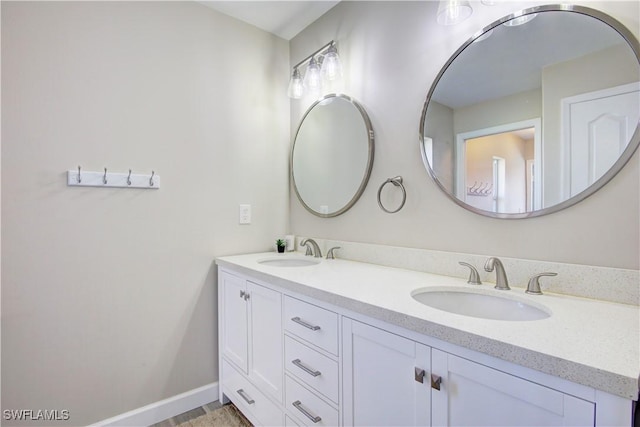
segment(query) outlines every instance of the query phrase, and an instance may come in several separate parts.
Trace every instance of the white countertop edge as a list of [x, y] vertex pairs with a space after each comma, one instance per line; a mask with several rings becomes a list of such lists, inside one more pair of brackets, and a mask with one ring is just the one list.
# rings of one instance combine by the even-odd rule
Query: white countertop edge
[[[353, 296], [340, 295], [330, 290], [325, 290], [300, 280], [287, 278], [287, 273], [311, 272], [308, 267], [292, 268], [264, 267], [256, 262], [264, 258], [283, 256], [273, 253], [259, 253], [216, 258], [216, 264], [227, 267], [288, 290], [400, 327], [441, 340], [445, 342], [489, 355], [515, 364], [603, 391], [631, 400], [637, 400], [640, 387], [640, 361], [631, 370], [637, 373], [631, 375], [600, 367], [595, 364], [580, 363], [572, 360], [554, 355], [539, 349], [527, 347], [448, 325], [445, 321], [441, 323], [363, 301]], [[352, 263], [360, 268], [376, 267], [380, 266], [352, 261], [341, 260], [340, 263]], [[392, 267], [380, 267], [386, 269], [406, 271]], [[580, 298], [558, 296], [565, 298], [580, 300]], [[454, 279], [442, 275], [443, 280]], [[433, 276], [428, 273], [412, 273]], [[290, 253], [284, 256], [299, 256]], [[593, 300], [585, 300], [591, 303], [598, 302]], [[615, 303], [602, 302], [603, 305]]]

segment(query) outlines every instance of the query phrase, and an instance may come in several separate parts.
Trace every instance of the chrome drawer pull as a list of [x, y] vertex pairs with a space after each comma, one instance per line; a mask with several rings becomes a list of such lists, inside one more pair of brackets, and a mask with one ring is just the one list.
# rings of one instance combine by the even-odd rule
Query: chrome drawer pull
[[320, 326], [312, 325], [305, 322], [300, 319], [300, 317], [295, 317], [291, 319], [294, 322], [308, 329], [315, 331], [319, 330], [322, 328]]
[[296, 401], [292, 403], [292, 405], [301, 412], [307, 417], [314, 423], [317, 423], [321, 421], [321, 417], [319, 416], [315, 416], [308, 411], [304, 408], [299, 400]]
[[320, 376], [321, 372], [316, 370], [316, 371], [313, 370], [303, 364], [302, 363], [300, 359], [296, 359], [291, 362], [291, 363], [298, 367], [310, 375], [314, 377]]
[[254, 400], [249, 397], [243, 389], [240, 389], [236, 392], [249, 404], [254, 404], [255, 402]]

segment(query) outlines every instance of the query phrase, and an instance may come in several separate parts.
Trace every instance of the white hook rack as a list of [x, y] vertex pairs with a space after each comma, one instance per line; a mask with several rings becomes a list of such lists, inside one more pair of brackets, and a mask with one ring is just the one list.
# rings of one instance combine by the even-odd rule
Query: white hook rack
[[124, 188], [153, 189], [160, 189], [160, 176], [153, 171], [149, 174], [132, 174], [131, 168], [125, 173], [113, 172], [109, 172], [106, 167], [103, 172], [91, 171], [83, 171], [80, 166], [75, 170], [69, 170], [67, 173], [67, 186], [74, 186], [97, 187]]
[[493, 190], [493, 183], [486, 183], [482, 182], [478, 185], [477, 180], [473, 185], [467, 188], [467, 195], [476, 196], [488, 196], [492, 194]]

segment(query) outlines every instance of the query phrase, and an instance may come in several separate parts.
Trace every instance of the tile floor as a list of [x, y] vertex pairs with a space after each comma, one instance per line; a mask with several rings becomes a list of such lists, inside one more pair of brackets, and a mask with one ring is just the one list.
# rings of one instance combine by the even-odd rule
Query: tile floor
[[206, 414], [222, 407], [222, 405], [219, 401], [215, 401], [194, 409], [184, 413], [163, 421], [155, 424], [149, 427], [174, 427], [182, 423]]

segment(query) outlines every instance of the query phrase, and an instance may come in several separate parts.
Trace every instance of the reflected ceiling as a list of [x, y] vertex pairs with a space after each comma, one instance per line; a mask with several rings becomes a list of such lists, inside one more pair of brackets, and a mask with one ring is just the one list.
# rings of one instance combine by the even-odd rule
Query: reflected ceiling
[[[446, 84], [450, 89], [444, 93], [434, 94], [434, 100], [453, 109], [459, 108], [493, 99], [540, 88], [541, 84], [540, 69], [558, 62], [571, 60], [622, 42], [619, 35], [614, 32], [604, 34], [596, 39], [590, 34], [594, 29], [584, 25], [583, 15], [571, 14], [546, 15], [544, 20], [534, 19], [520, 26], [508, 27], [501, 25], [495, 28], [491, 36], [483, 41], [476, 41], [465, 50], [466, 62], [477, 64], [472, 73], [467, 67], [450, 67], [442, 78], [443, 85], [450, 81], [468, 81], [472, 79], [483, 83], [476, 85], [460, 85]], [[563, 34], [563, 40], [560, 44], [556, 39], [557, 34]], [[490, 41], [492, 48], [488, 51], [483, 45]], [[521, 46], [522, 50], [514, 50], [510, 46]]]

